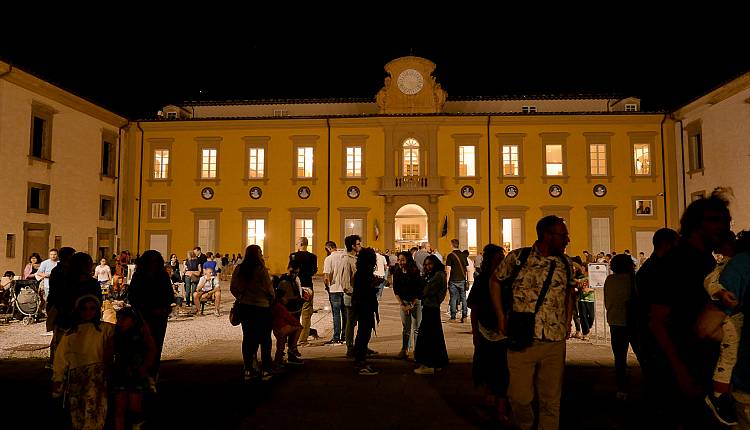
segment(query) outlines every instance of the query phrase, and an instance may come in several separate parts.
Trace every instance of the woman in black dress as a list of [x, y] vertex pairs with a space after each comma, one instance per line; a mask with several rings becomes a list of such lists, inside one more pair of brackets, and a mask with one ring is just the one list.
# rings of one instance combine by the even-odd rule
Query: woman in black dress
[[445, 267], [435, 255], [430, 255], [425, 258], [424, 265], [426, 284], [422, 301], [422, 319], [419, 329], [414, 356], [415, 360], [421, 366], [413, 371], [418, 374], [433, 374], [448, 364], [448, 358], [440, 315], [440, 306], [446, 297], [447, 285]]

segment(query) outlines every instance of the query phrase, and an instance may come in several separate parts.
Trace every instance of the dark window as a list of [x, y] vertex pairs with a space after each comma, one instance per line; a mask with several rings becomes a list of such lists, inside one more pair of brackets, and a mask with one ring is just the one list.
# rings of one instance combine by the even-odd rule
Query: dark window
[[700, 133], [696, 133], [698, 134], [691, 135], [689, 139], [690, 145], [690, 170], [692, 171], [699, 170], [703, 168], [703, 160], [702, 137]]
[[114, 176], [115, 164], [114, 144], [107, 141], [103, 141], [102, 146], [102, 160], [101, 171], [103, 176]]
[[100, 200], [100, 219], [108, 220], [112, 220], [113, 210], [113, 201], [111, 198], [101, 197]]
[[46, 120], [35, 116], [33, 119], [32, 142], [32, 151], [31, 155], [35, 157], [41, 158], [45, 158], [44, 144], [45, 140], [45, 134]]
[[28, 188], [28, 193], [27, 212], [32, 213], [37, 213], [48, 214], [49, 212], [50, 186], [42, 184], [29, 183]]
[[15, 258], [15, 252], [16, 238], [15, 234], [7, 234], [6, 239], [6, 258]]

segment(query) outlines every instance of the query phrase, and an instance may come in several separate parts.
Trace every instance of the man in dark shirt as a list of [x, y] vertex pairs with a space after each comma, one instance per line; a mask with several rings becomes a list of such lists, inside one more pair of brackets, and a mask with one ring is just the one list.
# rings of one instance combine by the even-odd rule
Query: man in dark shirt
[[449, 271], [448, 287], [450, 298], [449, 304], [450, 314], [450, 323], [457, 322], [456, 316], [457, 312], [457, 305], [460, 300], [462, 311], [462, 315], [460, 321], [463, 324], [468, 314], [466, 294], [468, 261], [465, 255], [459, 249], [459, 243], [458, 239], [451, 239], [452, 251], [446, 258], [446, 267]]
[[657, 282], [652, 283], [645, 294], [650, 304], [649, 327], [655, 341], [654, 360], [651, 371], [658, 381], [654, 387], [659, 391], [653, 398], [666, 409], [659, 416], [665, 418], [667, 426], [681, 425], [685, 428], [710, 428], [712, 423], [706, 420], [705, 393], [712, 388], [711, 380], [716, 354], [709, 344], [700, 340], [694, 329], [699, 316], [709, 298], [703, 286], [704, 279], [713, 269], [716, 263], [711, 251], [720, 243], [721, 236], [728, 231], [731, 218], [725, 201], [714, 196], [692, 202], [686, 209], [680, 221], [680, 241], [676, 248], [664, 256], [653, 277]]
[[200, 275], [204, 274], [202, 273], [203, 267], [207, 260], [207, 256], [201, 252], [201, 247], [197, 246], [193, 250], [196, 256], [199, 267]]
[[291, 254], [288, 259], [298, 261], [300, 266], [299, 273], [299, 279], [304, 292], [303, 298], [306, 299], [302, 308], [301, 323], [303, 327], [299, 339], [299, 345], [306, 345], [310, 331], [311, 319], [313, 312], [313, 303], [314, 293], [312, 276], [317, 273], [317, 256], [307, 251], [308, 241], [307, 237], [300, 237], [297, 243], [298, 251]]

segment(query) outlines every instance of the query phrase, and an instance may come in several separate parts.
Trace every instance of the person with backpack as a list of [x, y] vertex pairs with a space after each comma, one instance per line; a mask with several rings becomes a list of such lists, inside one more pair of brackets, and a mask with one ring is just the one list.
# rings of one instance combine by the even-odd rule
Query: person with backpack
[[560, 401], [565, 363], [566, 340], [569, 335], [573, 312], [575, 283], [572, 277], [570, 258], [563, 253], [570, 240], [564, 219], [551, 215], [541, 219], [536, 226], [537, 240], [531, 248], [523, 248], [512, 251], [506, 256], [490, 283], [490, 295], [496, 315], [496, 321], [499, 332], [509, 337], [508, 366], [510, 377], [508, 392], [514, 424], [522, 430], [532, 429], [536, 420], [532, 404], [536, 395], [539, 413], [538, 428], [549, 429], [559, 428]]

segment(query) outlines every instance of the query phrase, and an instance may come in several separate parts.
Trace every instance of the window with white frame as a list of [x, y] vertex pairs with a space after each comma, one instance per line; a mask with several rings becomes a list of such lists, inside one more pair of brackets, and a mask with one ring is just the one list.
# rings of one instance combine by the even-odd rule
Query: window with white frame
[[352, 235], [357, 235], [363, 238], [364, 228], [364, 220], [360, 218], [346, 218], [344, 221], [344, 237]]
[[154, 166], [153, 179], [168, 179], [169, 175], [169, 149], [155, 149], [154, 152]]
[[522, 106], [522, 112], [525, 113], [536, 113], [536, 106]]
[[634, 167], [634, 171], [635, 175], [650, 175], [651, 171], [650, 144], [634, 144], [633, 147]]
[[420, 144], [416, 139], [410, 138], [403, 142], [403, 176], [420, 176]]
[[216, 178], [217, 174], [217, 149], [213, 148], [202, 148], [201, 167], [201, 178], [206, 179], [212, 179]]
[[401, 240], [421, 240], [420, 229], [420, 224], [401, 224]]
[[469, 218], [460, 218], [458, 224], [458, 232], [459, 248], [462, 250], [468, 250], [471, 255], [476, 255], [478, 250], [478, 238], [477, 219]]
[[313, 219], [297, 218], [295, 221], [295, 241], [299, 240], [302, 236], [308, 239], [308, 251], [313, 253]]
[[547, 144], [545, 147], [545, 171], [547, 176], [562, 176], [564, 171], [563, 166], [563, 145], [557, 145]]
[[689, 144], [689, 171], [696, 171], [704, 168], [703, 159], [703, 151], [702, 136], [699, 130], [690, 135], [688, 140]]
[[248, 149], [249, 151], [249, 165], [248, 178], [265, 178], [265, 148], [260, 148], [252, 147]]
[[637, 105], [638, 104], [634, 104], [628, 103], [626, 104], [625, 105], [625, 111], [628, 112], [634, 112], [638, 110]]
[[519, 145], [503, 145], [502, 149], [503, 171], [503, 176], [519, 176], [520, 169], [519, 168]]
[[469, 146], [459, 146], [459, 176], [464, 177], [472, 177], [476, 176], [476, 148], [473, 144]]
[[591, 217], [591, 237], [592, 251], [595, 255], [599, 252], [609, 253], [611, 249], [610, 240], [610, 218], [595, 217]]
[[215, 250], [216, 246], [216, 219], [198, 219], [198, 246], [203, 250]]
[[521, 238], [522, 233], [521, 228], [521, 218], [502, 218], [502, 245], [506, 251], [510, 251], [522, 247]]
[[151, 218], [157, 220], [162, 220], [168, 218], [168, 206], [166, 202], [156, 202], [151, 204]]
[[590, 174], [593, 176], [607, 176], [607, 154], [606, 152], [607, 148], [607, 144], [589, 144], [590, 162]]
[[346, 147], [346, 177], [357, 178], [362, 176], [362, 147], [356, 146]]
[[313, 178], [313, 147], [298, 147], [297, 150], [297, 170], [296, 170], [298, 178]]
[[246, 246], [257, 245], [264, 251], [265, 227], [265, 219], [246, 219]]

